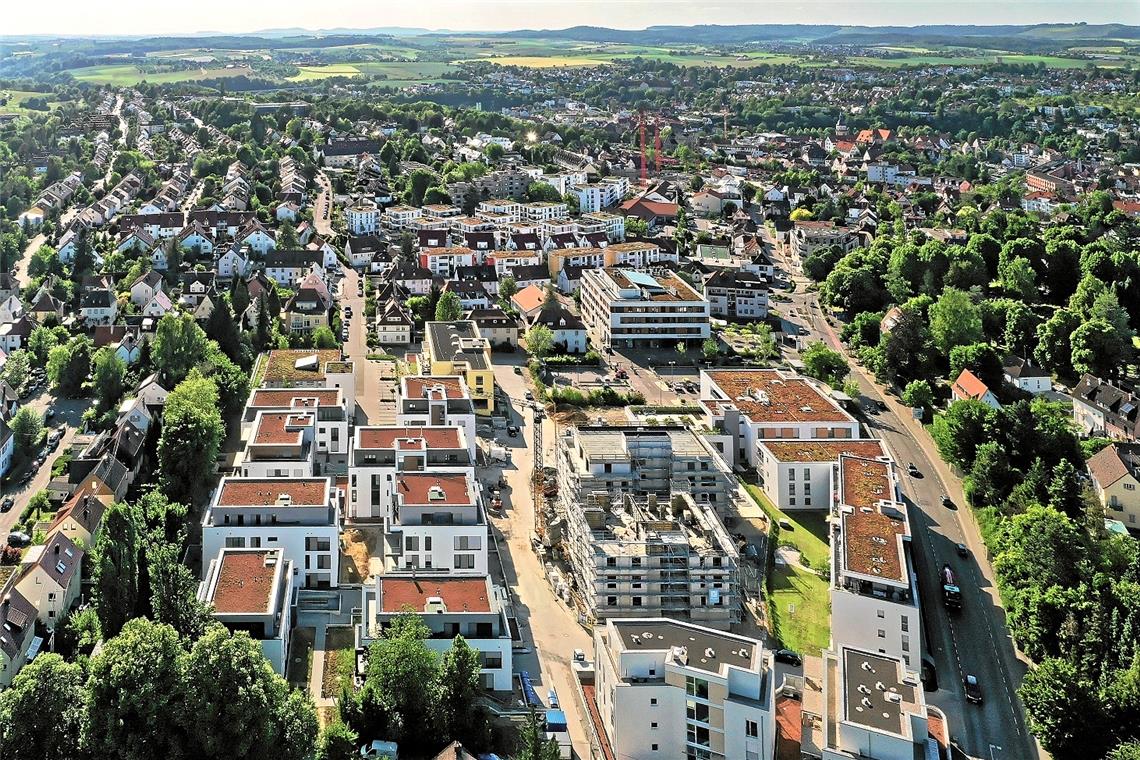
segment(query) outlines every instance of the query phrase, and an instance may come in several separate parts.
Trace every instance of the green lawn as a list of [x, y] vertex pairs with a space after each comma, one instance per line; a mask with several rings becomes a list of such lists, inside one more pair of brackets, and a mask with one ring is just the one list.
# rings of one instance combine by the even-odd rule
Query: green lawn
[[57, 109], [60, 105], [54, 93], [43, 93], [28, 91], [9, 90], [0, 88], [0, 113], [29, 113], [44, 112], [26, 108], [23, 103], [31, 98], [44, 98], [47, 102], [49, 109]]
[[437, 78], [454, 70], [454, 66], [448, 63], [428, 61], [398, 62], [372, 61], [355, 61], [353, 62], [299, 67], [300, 73], [290, 78], [289, 81], [304, 82], [339, 76], [383, 76], [392, 81], [416, 83]]
[[345, 685], [351, 687], [355, 670], [355, 656], [353, 628], [346, 626], [329, 626], [326, 630], [326, 640], [324, 656], [324, 669], [322, 685], [322, 697], [337, 697]]
[[801, 511], [785, 512], [775, 507], [757, 485], [745, 484], [746, 490], [775, 524], [784, 519], [792, 524], [792, 530], [779, 529], [778, 545], [792, 546], [801, 553], [801, 562], [813, 570], [786, 566], [772, 568], [768, 585], [767, 602], [771, 633], [784, 646], [803, 653], [816, 654], [828, 646], [830, 638], [830, 592], [828, 579], [812, 571], [826, 572], [829, 565], [828, 523], [824, 511]]
[[768, 609], [771, 633], [783, 646], [801, 653], [817, 655], [830, 644], [830, 606], [828, 581], [809, 571], [790, 567], [773, 569], [770, 581], [770, 590], [768, 594]]

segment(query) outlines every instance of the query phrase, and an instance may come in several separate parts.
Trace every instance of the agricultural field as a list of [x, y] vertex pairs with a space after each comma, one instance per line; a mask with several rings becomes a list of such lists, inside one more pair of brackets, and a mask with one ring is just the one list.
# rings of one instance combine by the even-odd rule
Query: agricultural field
[[34, 113], [39, 109], [27, 109], [24, 104], [30, 99], [35, 98], [46, 99], [49, 110], [57, 108], [61, 105], [55, 94], [24, 91], [8, 90], [0, 89], [0, 113], [15, 113], [19, 114]]
[[309, 82], [337, 76], [383, 76], [390, 80], [420, 82], [438, 78], [455, 70], [455, 66], [447, 63], [426, 61], [406, 62], [358, 61], [359, 62], [328, 64], [309, 66], [299, 66], [300, 72], [288, 80], [294, 82]]
[[155, 71], [145, 70], [134, 64], [114, 64], [73, 69], [69, 71], [77, 81], [98, 84], [109, 84], [119, 86], [132, 86], [144, 81], [149, 83], [160, 84], [209, 79], [221, 77], [250, 76], [255, 74], [248, 66], [199, 68], [195, 69], [171, 69]]
[[533, 68], [579, 67], [608, 65], [612, 62], [608, 59], [582, 56], [549, 55], [551, 56], [501, 56], [482, 58], [467, 59], [461, 62], [488, 62], [503, 66], [517, 66]]

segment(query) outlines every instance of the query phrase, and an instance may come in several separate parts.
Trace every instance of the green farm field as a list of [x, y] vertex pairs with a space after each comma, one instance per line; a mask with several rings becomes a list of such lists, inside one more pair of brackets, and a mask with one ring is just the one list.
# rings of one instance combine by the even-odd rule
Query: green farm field
[[132, 86], [144, 81], [156, 84], [161, 84], [245, 75], [254, 75], [253, 71], [248, 67], [183, 69], [159, 71], [145, 71], [132, 64], [115, 64], [78, 68], [69, 71], [77, 81], [98, 84], [108, 84], [120, 86]]
[[299, 67], [300, 73], [289, 79], [294, 82], [308, 82], [338, 76], [384, 76], [391, 80], [410, 81], [414, 82], [435, 79], [456, 69], [450, 63], [425, 61], [399, 62], [357, 61], [353, 62]]
[[19, 114], [39, 112], [34, 109], [24, 108], [24, 102], [31, 98], [46, 98], [49, 109], [59, 108], [60, 104], [53, 93], [45, 93], [0, 89], [0, 101], [4, 101], [0, 106], [0, 113], [15, 113]]

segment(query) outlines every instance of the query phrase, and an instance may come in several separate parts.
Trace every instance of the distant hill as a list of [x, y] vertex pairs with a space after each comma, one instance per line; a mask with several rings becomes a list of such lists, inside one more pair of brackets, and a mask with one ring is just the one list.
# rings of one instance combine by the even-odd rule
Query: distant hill
[[1037, 40], [1058, 43], [1111, 39], [1140, 40], [1140, 27], [1121, 24], [1054, 24], [986, 26], [978, 25], [926, 25], [910, 27], [886, 27], [819, 25], [762, 24], [744, 25], [652, 26], [642, 30], [623, 30], [589, 26], [580, 26], [556, 30], [521, 30], [503, 33], [499, 36], [511, 38], [537, 38], [595, 42], [642, 44], [726, 44], [777, 40], [845, 44], [885, 44], [906, 41], [930, 40], [1011, 39]]

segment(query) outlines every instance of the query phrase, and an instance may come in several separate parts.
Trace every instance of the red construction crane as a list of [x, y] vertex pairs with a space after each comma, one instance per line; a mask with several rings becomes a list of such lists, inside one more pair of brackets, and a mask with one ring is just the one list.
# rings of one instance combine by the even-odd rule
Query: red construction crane
[[655, 139], [654, 143], [655, 157], [655, 170], [656, 174], [660, 175], [662, 168], [662, 141], [660, 131], [660, 121], [655, 118]]
[[647, 185], [648, 175], [646, 153], [646, 132], [645, 115], [642, 111], [639, 115], [640, 155], [640, 178], [642, 185]]

